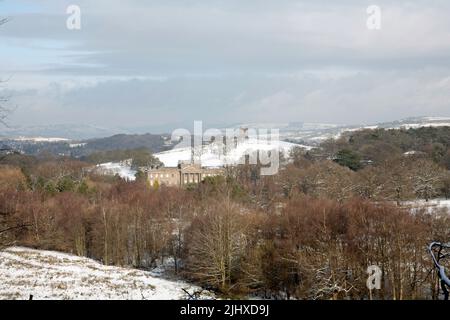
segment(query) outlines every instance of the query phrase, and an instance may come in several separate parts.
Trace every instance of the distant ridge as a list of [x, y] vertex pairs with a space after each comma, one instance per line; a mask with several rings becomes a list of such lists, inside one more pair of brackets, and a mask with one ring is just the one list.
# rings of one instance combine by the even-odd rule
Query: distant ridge
[[27, 137], [56, 138], [60, 138], [74, 140], [80, 140], [106, 137], [121, 133], [129, 133], [128, 131], [120, 128], [114, 129], [98, 126], [79, 124], [81, 125], [73, 124], [57, 124], [53, 125], [26, 126], [16, 127], [1, 128], [0, 135], [1, 136], [12, 138]]
[[[314, 144], [329, 138], [333, 138], [348, 130], [356, 130], [366, 128], [413, 128], [431, 126], [450, 126], [450, 117], [422, 116], [424, 117], [413, 117], [387, 122], [351, 125], [334, 123], [308, 122], [295, 121], [287, 123], [273, 123], [268, 122], [254, 123], [235, 123], [228, 126], [215, 126], [219, 128], [234, 128], [245, 127], [253, 129], [279, 129], [282, 139], [295, 142], [310, 143]], [[164, 135], [163, 131], [152, 130], [152, 127], [119, 127], [111, 128], [103, 126], [97, 126], [85, 124], [55, 124], [53, 125], [29, 126], [18, 127], [0, 128], [0, 138], [27, 139], [33, 140], [54, 139], [65, 139], [78, 141], [101, 138], [108, 138], [117, 135], [125, 134], [130, 135], [140, 135], [150, 133], [157, 135]], [[172, 130], [165, 130], [167, 135], [174, 129], [180, 127], [175, 124]], [[204, 130], [210, 127], [205, 126]]]

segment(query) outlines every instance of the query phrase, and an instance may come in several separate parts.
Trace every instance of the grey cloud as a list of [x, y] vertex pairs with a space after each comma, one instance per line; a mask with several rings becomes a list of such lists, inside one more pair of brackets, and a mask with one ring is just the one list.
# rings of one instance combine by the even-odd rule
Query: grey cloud
[[35, 112], [42, 106], [41, 114], [53, 114], [58, 123], [67, 123], [82, 116], [84, 123], [105, 125], [134, 127], [138, 126], [179, 125], [189, 126], [195, 120], [202, 120], [209, 124], [227, 124], [237, 122], [262, 122], [319, 121], [343, 123], [371, 123], [382, 120], [389, 120], [411, 116], [430, 115], [450, 116], [450, 78], [442, 70], [438, 75], [434, 72], [421, 71], [405, 74], [394, 72], [373, 72], [357, 73], [335, 79], [325, 78], [309, 73], [287, 76], [255, 76], [187, 77], [162, 80], [136, 79], [107, 81], [83, 88], [63, 89], [55, 82], [47, 92], [39, 93], [34, 97], [29, 91], [23, 96], [18, 92], [14, 93], [21, 105], [27, 105], [33, 100], [32, 107]]
[[[360, 1], [347, 1], [335, 3], [321, 1], [314, 3], [291, 1], [248, 1], [212, 1], [165, 2], [159, 1], [142, 2], [132, 1], [84, 1], [78, 1], [83, 13], [83, 29], [75, 33], [65, 29], [64, 1], [56, 6], [50, 6], [56, 1], [46, 1], [48, 8], [54, 8], [51, 14], [34, 14], [15, 17], [5, 34], [11, 37], [33, 37], [66, 42], [71, 50], [93, 53], [67, 57], [75, 62], [89, 65], [103, 65], [101, 72], [112, 74], [171, 74], [249, 71], [285, 72], [291, 70], [325, 66], [339, 65], [363, 68], [377, 68], [414, 67], [428, 65], [449, 64], [450, 48], [450, 23], [444, 10], [450, 8], [447, 2], [438, 1], [431, 6], [423, 1], [409, 2], [380, 1], [381, 6], [385, 4], [383, 30], [377, 33], [368, 31], [365, 27], [366, 14], [365, 9], [370, 2]], [[76, 69], [90, 73], [100, 71], [80, 66]]]
[[[152, 125], [188, 122], [199, 119], [209, 122], [289, 121], [372, 122], [416, 115], [449, 115], [450, 88], [447, 81], [450, 69], [450, 2], [442, 0], [430, 1], [420, 0], [402, 1], [384, 0], [374, 1], [383, 8], [381, 32], [368, 31], [365, 25], [367, 6], [374, 2], [363, 0], [323, 1], [215, 0], [161, 1], [77, 0], [82, 10], [82, 31], [68, 31], [65, 27], [65, 8], [74, 1], [41, 0], [39, 12], [15, 15], [10, 23], [0, 30], [0, 37], [15, 50], [29, 52], [31, 57], [38, 51], [55, 58], [53, 62], [33, 65], [32, 57], [14, 79], [14, 101], [20, 107], [12, 119], [18, 123], [89, 121], [93, 124], [109, 124]], [[0, 68], [14, 74], [10, 64], [0, 58]], [[72, 80], [76, 83], [67, 88], [64, 83]], [[25, 4], [33, 1], [17, 0]]]

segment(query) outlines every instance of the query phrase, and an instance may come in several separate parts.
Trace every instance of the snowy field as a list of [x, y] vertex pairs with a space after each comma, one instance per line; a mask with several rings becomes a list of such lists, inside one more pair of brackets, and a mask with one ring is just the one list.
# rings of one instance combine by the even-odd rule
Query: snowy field
[[[266, 141], [255, 139], [251, 139], [238, 144], [236, 148], [232, 148], [225, 156], [220, 147], [217, 145], [212, 144], [204, 147], [201, 153], [201, 165], [204, 167], [220, 167], [226, 164], [232, 165], [237, 164], [244, 156], [256, 151], [263, 151], [267, 152], [272, 150], [276, 150], [283, 153], [285, 157], [288, 157], [290, 152], [293, 148], [298, 147], [309, 150], [312, 147], [281, 141]], [[167, 167], [176, 167], [179, 161], [190, 161], [191, 157], [191, 148], [177, 148], [175, 149], [155, 154], [156, 157]]]
[[[0, 252], [0, 299], [28, 299], [31, 294], [34, 299], [43, 300], [53, 299], [60, 300], [93, 300], [97, 299], [104, 300], [168, 300], [187, 299], [187, 295], [183, 289], [192, 294], [200, 289], [184, 282], [163, 279], [159, 277], [159, 273], [155, 273], [119, 267], [105, 266], [93, 260], [57, 252], [36, 250], [19, 247], [11, 247]], [[200, 298], [209, 299], [213, 296], [205, 292]]]

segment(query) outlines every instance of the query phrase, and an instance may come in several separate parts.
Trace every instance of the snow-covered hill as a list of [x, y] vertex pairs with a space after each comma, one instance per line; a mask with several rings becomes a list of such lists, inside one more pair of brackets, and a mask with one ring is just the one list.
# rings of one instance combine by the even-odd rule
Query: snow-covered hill
[[450, 126], [450, 117], [412, 117], [404, 119], [390, 122], [349, 125], [326, 123], [308, 123], [296, 122], [285, 124], [252, 124], [240, 125], [255, 128], [278, 128], [280, 131], [280, 135], [281, 139], [298, 143], [304, 143], [310, 145], [316, 145], [325, 140], [340, 137], [344, 132], [361, 130], [364, 129], [375, 129], [379, 128], [390, 129], [403, 129], [427, 127], [435, 127]]
[[123, 162], [112, 162], [100, 164], [96, 166], [96, 172], [107, 175], [111, 175], [113, 176], [118, 175], [122, 178], [128, 181], [133, 181], [136, 179], [135, 176], [137, 172], [137, 171], [132, 169], [131, 166], [130, 161], [125, 161]]
[[412, 128], [431, 127], [437, 127], [450, 126], [450, 117], [414, 117], [408, 118], [402, 120], [386, 123], [382, 123], [377, 126], [381, 128], [392, 129], [408, 129]]
[[[289, 157], [289, 153], [293, 148], [298, 147], [306, 149], [310, 149], [312, 147], [280, 141], [270, 142], [258, 140], [251, 139], [238, 144], [236, 148], [232, 148], [225, 156], [217, 145], [213, 144], [204, 146], [201, 157], [201, 163], [203, 167], [221, 167], [227, 164], [232, 165], [238, 164], [240, 159], [247, 154], [253, 151], [266, 151], [277, 150], [282, 152], [285, 157]], [[111, 175], [118, 175], [122, 178], [129, 181], [134, 181], [137, 171], [131, 168], [131, 158], [130, 160], [119, 162], [112, 162], [100, 164], [96, 166], [95, 171], [100, 174]], [[191, 148], [176, 148], [171, 150], [155, 154], [155, 156], [163, 163], [165, 167], [176, 167], [180, 161], [191, 161]]]
[[[225, 155], [222, 149], [216, 144], [211, 144], [203, 147], [201, 154], [201, 165], [204, 167], [219, 167], [227, 164], [229, 165], [238, 164], [240, 159], [246, 155], [256, 151], [267, 151], [276, 150], [283, 153], [288, 158], [289, 153], [293, 148], [298, 147], [306, 149], [310, 149], [312, 147], [287, 142], [281, 141], [264, 141], [256, 139], [249, 139], [238, 144], [236, 148], [231, 148]], [[167, 167], [173, 167], [177, 166], [179, 161], [191, 161], [191, 148], [176, 148], [171, 150], [155, 154], [156, 157]]]
[[[187, 299], [187, 294], [182, 290], [184, 289], [191, 293], [199, 291], [199, 288], [184, 282], [167, 280], [163, 279], [155, 273], [119, 267], [105, 266], [93, 260], [56, 252], [35, 250], [19, 247], [11, 247], [0, 252], [0, 299], [29, 299], [30, 295], [35, 299], [45, 299], [92, 300], [96, 299], [105, 300], [168, 300]], [[212, 298], [211, 294], [204, 292], [200, 297], [205, 299]]]

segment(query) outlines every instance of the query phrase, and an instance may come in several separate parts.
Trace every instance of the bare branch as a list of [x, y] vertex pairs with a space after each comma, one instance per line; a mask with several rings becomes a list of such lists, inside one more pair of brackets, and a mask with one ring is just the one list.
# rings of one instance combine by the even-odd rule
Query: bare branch
[[1, 234], [11, 231], [19, 229], [22, 229], [30, 227], [32, 225], [27, 225], [23, 224], [25, 225], [20, 225], [12, 227], [7, 228], [2, 230], [0, 230], [0, 234]]

